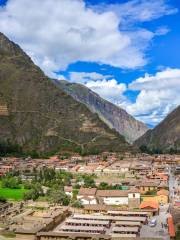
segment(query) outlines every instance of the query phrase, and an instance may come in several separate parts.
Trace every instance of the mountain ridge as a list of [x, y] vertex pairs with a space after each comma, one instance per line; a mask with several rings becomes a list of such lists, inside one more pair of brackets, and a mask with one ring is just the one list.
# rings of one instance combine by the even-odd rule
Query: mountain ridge
[[34, 64], [29, 56], [25, 54], [19, 46], [8, 39], [4, 34], [0, 33], [0, 92], [1, 100], [0, 105], [2, 110], [0, 113], [0, 141], [9, 141], [16, 144], [20, 144], [24, 150], [33, 151], [33, 150], [45, 152], [74, 149], [76, 151], [85, 151], [90, 152], [94, 150], [103, 151], [135, 151], [125, 140], [124, 137], [118, 134], [114, 129], [110, 129], [105, 123], [101, 121], [97, 115], [93, 113], [83, 104], [77, 101], [60, 89], [43, 73], [41, 69]]
[[169, 151], [170, 149], [174, 149], [178, 151], [180, 151], [180, 105], [177, 107], [171, 112], [167, 115], [165, 119], [158, 124], [154, 129], [150, 130], [148, 130], [145, 134], [135, 141], [135, 145], [139, 147], [143, 145], [147, 146], [150, 150], [153, 149], [159, 149], [163, 151]]
[[102, 120], [111, 128], [113, 128], [118, 132], [125, 137], [126, 141], [130, 142], [128, 143], [133, 143], [136, 139], [143, 135], [148, 129], [146, 125], [143, 123], [139, 121], [134, 118], [123, 109], [106, 100], [102, 98], [96, 93], [91, 90], [85, 86], [81, 84], [69, 82], [64, 80], [53, 80], [55, 84], [78, 101], [84, 103], [92, 112], [97, 113], [101, 120]]

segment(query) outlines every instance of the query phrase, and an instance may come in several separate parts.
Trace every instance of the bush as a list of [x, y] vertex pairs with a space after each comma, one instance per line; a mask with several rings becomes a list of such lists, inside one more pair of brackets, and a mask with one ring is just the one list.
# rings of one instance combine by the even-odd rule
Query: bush
[[5, 188], [17, 189], [21, 188], [20, 184], [21, 182], [20, 178], [14, 177], [4, 177], [6, 178], [2, 179], [2, 187]]
[[49, 192], [49, 196], [48, 197], [50, 202], [60, 204], [64, 206], [68, 206], [70, 202], [70, 197], [66, 195], [64, 191], [60, 190], [52, 190]]

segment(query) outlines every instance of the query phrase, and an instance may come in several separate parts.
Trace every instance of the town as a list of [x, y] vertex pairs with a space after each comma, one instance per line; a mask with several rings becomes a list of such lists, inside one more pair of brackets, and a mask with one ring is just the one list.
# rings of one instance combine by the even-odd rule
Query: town
[[77, 154], [73, 155], [66, 153], [45, 159], [41, 159], [6, 157], [2, 157], [0, 163], [0, 222], [1, 230], [0, 234], [6, 239], [30, 240], [63, 239], [125, 239], [178, 239], [180, 216], [180, 156], [176, 155], [160, 154], [151, 155], [140, 153], [135, 154], [127, 153], [122, 154], [105, 152], [99, 155], [81, 156]]

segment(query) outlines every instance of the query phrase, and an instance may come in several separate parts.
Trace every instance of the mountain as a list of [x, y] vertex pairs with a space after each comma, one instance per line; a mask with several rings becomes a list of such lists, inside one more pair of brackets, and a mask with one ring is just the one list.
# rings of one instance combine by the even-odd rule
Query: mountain
[[80, 102], [84, 103], [92, 112], [97, 113], [101, 120], [102, 120], [111, 128], [113, 128], [122, 135], [123, 135], [128, 142], [131, 143], [141, 136], [148, 130], [147, 126], [143, 123], [139, 121], [138, 121], [121, 108], [101, 98], [100, 96], [83, 85], [75, 83], [71, 83], [67, 81], [63, 80], [54, 80], [55, 84], [61, 88], [64, 91], [70, 95], [75, 99]]
[[19, 46], [9, 40], [9, 39], [0, 32], [0, 142], [8, 141], [12, 144], [18, 144], [22, 147], [24, 151], [53, 152], [63, 150], [71, 150], [81, 152], [113, 151], [123, 152], [124, 151], [131, 151], [132, 147], [125, 141], [124, 137], [117, 133], [114, 129], [110, 129], [102, 120], [100, 120], [97, 114], [93, 113], [83, 104], [77, 101], [58, 87], [47, 77], [43, 73], [22, 50]]
[[148, 130], [143, 136], [138, 139], [135, 143], [138, 146], [145, 145], [150, 149], [160, 149], [163, 151], [167, 151], [170, 149], [175, 149], [180, 150], [180, 106], [179, 106], [174, 110], [158, 125], [152, 130]]

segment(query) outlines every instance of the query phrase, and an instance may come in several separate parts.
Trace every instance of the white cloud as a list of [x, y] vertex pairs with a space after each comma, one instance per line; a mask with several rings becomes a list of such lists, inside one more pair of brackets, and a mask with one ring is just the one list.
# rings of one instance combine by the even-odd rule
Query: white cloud
[[163, 27], [159, 27], [155, 32], [155, 34], [158, 36], [165, 35], [171, 30], [166, 26], [161, 26]]
[[115, 79], [114, 79], [112, 75], [105, 75], [95, 72], [70, 72], [70, 81], [72, 82], [81, 83], [83, 84], [90, 89], [98, 94], [103, 98], [107, 100], [116, 104], [121, 104], [125, 102], [123, 101], [126, 101], [125, 95], [124, 97], [123, 94], [126, 90], [127, 89], [126, 84], [122, 83], [117, 83], [119, 82]]
[[156, 124], [160, 121], [171, 111], [180, 104], [180, 69], [174, 69], [168, 68], [160, 72], [158, 72], [154, 75], [145, 74], [145, 76], [137, 79], [130, 84], [129, 85], [129, 90], [135, 90], [140, 91], [139, 95], [138, 95], [135, 103], [128, 104], [125, 109], [131, 114], [146, 122], [147, 123]]
[[[61, 70], [65, 70], [69, 64], [79, 61], [96, 62], [102, 64], [108, 64], [116, 67], [125, 68], [136, 68], [145, 65], [148, 61], [146, 54], [149, 45], [155, 36], [167, 34], [169, 30], [166, 26], [160, 26], [153, 32], [147, 29], [140, 27], [142, 22], [151, 21], [160, 17], [176, 13], [177, 10], [169, 5], [166, 0], [134, 0], [119, 4], [87, 6], [83, 0], [8, 0], [6, 7], [0, 7], [0, 30], [4, 33], [11, 39], [19, 44], [45, 72], [48, 75], [54, 78], [57, 76], [54, 72]], [[129, 90], [136, 90], [140, 91], [135, 103], [129, 102], [123, 94], [126, 90], [126, 85], [117, 81], [108, 75], [104, 75], [94, 72], [90, 73], [80, 72], [82, 73], [70, 72], [70, 80], [83, 83], [106, 99], [126, 108], [132, 114], [147, 122], [156, 123], [160, 120], [175, 106], [180, 103], [179, 94], [180, 69], [163, 69], [163, 71], [157, 73], [153, 76], [147, 75], [134, 81], [129, 86]], [[65, 77], [58, 75], [59, 80]]]
[[92, 80], [94, 81], [104, 79], [111, 78], [114, 76], [110, 75], [103, 75], [99, 73], [95, 72], [70, 72], [70, 81], [74, 82], [83, 83], [87, 83], [88, 81], [92, 81]]
[[120, 104], [125, 101], [125, 96], [124, 98], [123, 94], [126, 90], [126, 85], [123, 83], [118, 83], [117, 80], [113, 79], [109, 80], [103, 79], [105, 80], [93, 81], [88, 81], [85, 85], [92, 90], [97, 93], [103, 98], [107, 100], [116, 104]]
[[[94, 73], [77, 73], [77, 79], [76, 77], [76, 73], [72, 73], [72, 77], [74, 74], [76, 82], [82, 83], [105, 99], [127, 110], [130, 114], [134, 116], [138, 119], [148, 124], [155, 125], [165, 118], [165, 116], [177, 106], [180, 104], [180, 69], [175, 69], [167, 68], [152, 75], [146, 73], [144, 77], [138, 78], [128, 85], [128, 89], [125, 83], [120, 83], [115, 79], [109, 79], [110, 76], [108, 76], [93, 72]], [[140, 91], [134, 103], [130, 102], [124, 94], [127, 90], [132, 91]], [[92, 78], [90, 81], [90, 76]], [[73, 78], [70, 79], [73, 81]]]
[[134, 68], [142, 66], [147, 63], [145, 51], [149, 43], [156, 34], [144, 29], [130, 30], [122, 31], [121, 28], [128, 23], [127, 17], [135, 22], [150, 20], [159, 17], [163, 15], [175, 13], [176, 10], [169, 7], [164, 0], [156, 1], [151, 0], [149, 4], [144, 1], [131, 1], [125, 4], [119, 5], [113, 9], [113, 4], [110, 9], [105, 9], [100, 12], [96, 10], [86, 6], [84, 0], [8, 0], [6, 7], [0, 7], [0, 30], [13, 40], [18, 43], [49, 76], [56, 77], [54, 71], [66, 69], [69, 64], [78, 61], [87, 61], [101, 63], [123, 68]]
[[124, 25], [125, 29], [127, 25], [127, 23], [133, 25], [137, 23], [138, 22], [144, 22], [151, 21], [155, 19], [159, 18], [165, 15], [169, 15], [174, 14], [178, 12], [178, 9], [172, 7], [168, 4], [166, 0], [132, 0], [122, 4], [116, 3], [118, 4], [112, 4], [108, 5], [104, 4], [101, 5], [96, 7], [100, 12], [105, 10], [109, 11], [110, 10], [116, 13], [119, 17]]

